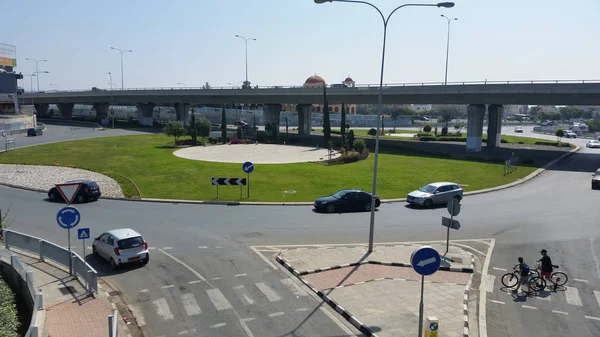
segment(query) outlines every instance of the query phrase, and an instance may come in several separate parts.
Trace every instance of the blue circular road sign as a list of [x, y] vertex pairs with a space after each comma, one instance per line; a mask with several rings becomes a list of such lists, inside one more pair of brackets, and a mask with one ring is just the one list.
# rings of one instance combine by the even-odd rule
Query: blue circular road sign
[[419, 274], [425, 276], [433, 274], [439, 269], [441, 263], [441, 259], [439, 254], [436, 250], [431, 247], [427, 246], [423, 246], [415, 250], [411, 255], [411, 264], [414, 270]]
[[60, 227], [67, 229], [76, 227], [79, 223], [81, 219], [81, 215], [79, 211], [73, 207], [69, 206], [61, 209], [57, 214], [57, 222]]
[[248, 174], [252, 173], [254, 169], [254, 165], [253, 163], [248, 161], [249, 162], [245, 162], [242, 166], [243, 171]]

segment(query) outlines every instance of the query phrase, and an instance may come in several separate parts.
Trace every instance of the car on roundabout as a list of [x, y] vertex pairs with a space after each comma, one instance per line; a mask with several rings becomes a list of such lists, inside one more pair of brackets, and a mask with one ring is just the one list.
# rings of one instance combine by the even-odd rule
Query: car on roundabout
[[599, 189], [600, 187], [600, 167], [592, 176], [591, 186], [592, 190]]
[[105, 232], [94, 239], [92, 246], [93, 254], [102, 258], [109, 262], [113, 269], [117, 269], [123, 265], [140, 263], [144, 265], [149, 262], [149, 256], [148, 243], [144, 239], [141, 234], [134, 230], [129, 228], [122, 228]]
[[515, 133], [523, 133], [523, 128], [520, 126], [516, 126], [514, 130]]
[[[325, 212], [330, 213], [346, 211], [371, 211], [372, 198], [372, 194], [359, 189], [343, 189], [329, 196], [322, 197], [315, 200], [314, 205], [314, 209], [318, 212]], [[375, 208], [379, 207], [381, 203], [380, 197], [376, 193], [375, 197]]]
[[459, 202], [463, 199], [463, 190], [457, 183], [451, 182], [435, 182], [421, 187], [414, 191], [410, 192], [407, 196], [406, 201], [411, 205], [422, 206], [426, 208], [430, 208], [438, 204], [446, 204], [453, 199]]
[[600, 140], [590, 140], [586, 143], [586, 147], [591, 148], [600, 148]]
[[[75, 197], [74, 201], [78, 203], [83, 203], [89, 201], [96, 201], [101, 195], [100, 187], [95, 181], [87, 180], [73, 180], [66, 183], [81, 183], [81, 186]], [[64, 199], [56, 187], [52, 187], [48, 192], [48, 198], [53, 201], [65, 201]]]

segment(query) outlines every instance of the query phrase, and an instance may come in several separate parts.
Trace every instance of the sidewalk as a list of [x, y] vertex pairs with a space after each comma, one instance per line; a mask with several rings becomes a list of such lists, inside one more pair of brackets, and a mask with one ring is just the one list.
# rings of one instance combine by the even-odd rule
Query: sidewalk
[[[373, 253], [367, 254], [367, 246], [307, 247], [301, 247], [284, 250], [277, 256], [276, 260], [297, 276], [319, 296], [352, 324], [367, 336], [394, 337], [413, 336], [417, 334], [418, 326], [421, 278], [412, 268], [409, 263], [411, 252], [423, 245], [408, 244], [375, 245]], [[440, 335], [451, 337], [469, 337], [468, 297], [471, 286], [474, 266], [474, 257], [468, 252], [455, 246], [450, 246], [448, 255], [453, 261], [442, 259], [442, 266], [435, 274], [425, 277], [424, 296], [424, 317], [435, 316], [439, 321]], [[445, 251], [445, 244], [431, 244], [442, 255]]]
[[[102, 289], [94, 296], [87, 296], [85, 285], [69, 276], [68, 269], [49, 260], [45, 262], [39, 262], [37, 257], [32, 254], [15, 249], [7, 250], [1, 245], [0, 250], [0, 258], [10, 261], [10, 257], [12, 253], [17, 255], [25, 270], [33, 272], [35, 288], [42, 288], [45, 319], [40, 329], [41, 337], [108, 337], [108, 315], [113, 314], [113, 306]], [[128, 336], [122, 317], [119, 314], [119, 336]]]

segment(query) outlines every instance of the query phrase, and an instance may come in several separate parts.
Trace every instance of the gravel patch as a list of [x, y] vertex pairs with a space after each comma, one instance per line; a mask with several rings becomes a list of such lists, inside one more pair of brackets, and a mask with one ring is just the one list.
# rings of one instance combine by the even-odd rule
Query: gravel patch
[[54, 166], [0, 164], [0, 184], [10, 185], [32, 189], [46, 191], [58, 184], [73, 180], [92, 180], [97, 182], [103, 196], [115, 198], [124, 198], [124, 195], [118, 183], [111, 178], [102, 174], [82, 169]]

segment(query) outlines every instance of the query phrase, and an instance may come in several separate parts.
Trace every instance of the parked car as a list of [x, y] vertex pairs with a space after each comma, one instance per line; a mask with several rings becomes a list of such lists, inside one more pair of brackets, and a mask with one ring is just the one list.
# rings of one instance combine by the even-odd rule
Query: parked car
[[523, 133], [523, 128], [520, 126], [516, 126], [514, 130], [515, 133]]
[[[314, 205], [315, 210], [320, 211], [324, 211], [331, 213], [338, 211], [371, 211], [372, 194], [359, 189], [345, 189], [337, 192], [330, 196], [322, 197], [315, 200]], [[375, 195], [375, 208], [379, 207], [381, 203], [379, 195]]]
[[108, 261], [114, 270], [125, 264], [136, 263], [147, 264], [149, 261], [149, 255], [148, 244], [139, 233], [132, 229], [128, 228], [123, 228], [105, 232], [93, 240], [92, 250], [94, 254], [103, 258]]
[[577, 134], [570, 130], [565, 130], [564, 133], [564, 137], [567, 138], [577, 138]]
[[[101, 195], [100, 187], [95, 181], [87, 180], [73, 180], [66, 183], [76, 183], [78, 182], [82, 184], [74, 200], [75, 202], [79, 203], [83, 203], [87, 201], [96, 201]], [[61, 194], [58, 191], [56, 187], [53, 187], [49, 190], [48, 195], [49, 199], [55, 201], [65, 201]]]
[[592, 176], [591, 188], [594, 190], [600, 188], [600, 167]]
[[586, 143], [586, 147], [591, 148], [600, 148], [600, 141], [598, 140], [590, 140]]
[[38, 136], [43, 135], [43, 130], [41, 128], [37, 127], [33, 128], [29, 128], [27, 131], [27, 136]]
[[463, 197], [463, 189], [458, 184], [451, 182], [435, 182], [421, 187], [417, 190], [410, 192], [407, 196], [407, 202], [412, 205], [423, 206], [429, 208], [436, 204], [446, 204], [453, 198], [460, 202]]

